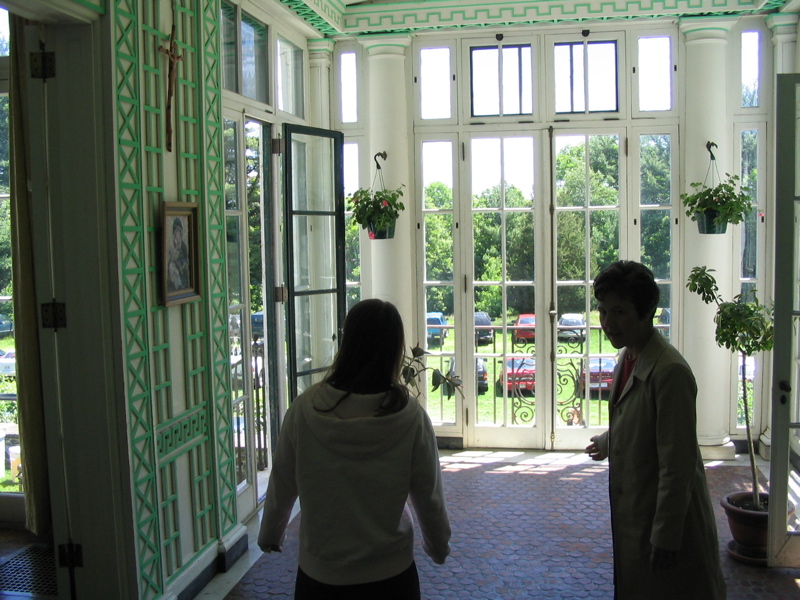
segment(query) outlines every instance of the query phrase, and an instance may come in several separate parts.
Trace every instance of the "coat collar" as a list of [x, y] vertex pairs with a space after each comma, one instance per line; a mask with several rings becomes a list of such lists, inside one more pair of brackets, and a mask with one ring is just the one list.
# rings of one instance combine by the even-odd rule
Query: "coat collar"
[[[636, 360], [636, 364], [632, 373], [625, 386], [614, 403], [615, 405], [623, 401], [633, 385], [635, 379], [646, 379], [655, 366], [657, 360], [668, 344], [667, 340], [661, 334], [654, 330], [649, 340]], [[622, 363], [626, 358], [628, 353], [627, 349], [623, 349], [619, 354], [618, 363], [619, 361], [618, 371], [622, 368]], [[619, 382], [616, 378], [611, 393], [612, 398], [616, 397]]]

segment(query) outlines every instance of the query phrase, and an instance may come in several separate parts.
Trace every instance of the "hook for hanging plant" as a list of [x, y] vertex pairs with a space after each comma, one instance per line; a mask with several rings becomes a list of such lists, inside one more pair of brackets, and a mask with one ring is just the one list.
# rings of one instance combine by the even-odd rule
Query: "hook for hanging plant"
[[373, 179], [372, 188], [374, 188], [376, 180], [380, 179], [379, 180], [381, 187], [381, 189], [385, 189], [385, 186], [382, 173], [382, 167], [378, 161], [378, 157], [380, 157], [384, 160], [386, 160], [388, 155], [386, 151], [382, 151], [375, 154], [373, 158], [375, 162], [376, 166], [376, 171], [375, 175]]
[[[710, 173], [711, 177], [711, 188], [715, 187], [714, 180], [714, 173], [716, 173], [717, 179], [719, 182], [721, 179], [717, 165], [715, 156], [711, 148], [718, 148], [717, 144], [711, 141], [707, 141], [706, 148], [710, 156], [710, 160], [705, 179], [704, 180], [704, 186], [708, 180]], [[711, 170], [713, 165], [713, 171]]]

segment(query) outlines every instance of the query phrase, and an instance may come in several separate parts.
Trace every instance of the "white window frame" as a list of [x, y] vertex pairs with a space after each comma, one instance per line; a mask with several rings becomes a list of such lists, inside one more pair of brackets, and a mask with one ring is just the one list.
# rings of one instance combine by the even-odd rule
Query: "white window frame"
[[[564, 122], [573, 122], [588, 121], [597, 122], [605, 119], [622, 120], [626, 118], [628, 113], [628, 99], [630, 86], [626, 76], [629, 71], [627, 67], [628, 57], [625, 31], [585, 30], [591, 32], [585, 38], [580, 30], [570, 33], [549, 35], [545, 37], [543, 56], [543, 61], [546, 80], [544, 86], [546, 96], [545, 100], [547, 119], [551, 121]], [[583, 41], [594, 42], [600, 42], [611, 41], [616, 42], [618, 59], [617, 72], [617, 91], [618, 105], [616, 111], [599, 111], [588, 113], [557, 113], [555, 107], [555, 81], [554, 48], [557, 43], [574, 43]]]
[[[627, 95], [630, 97], [631, 119], [644, 118], [650, 119], [674, 117], [678, 115], [678, 95], [677, 90], [679, 82], [677, 77], [678, 69], [678, 49], [677, 40], [678, 32], [676, 27], [669, 29], [656, 29], [644, 31], [636, 30], [631, 31], [632, 42], [629, 49], [629, 82]], [[641, 110], [639, 106], [639, 73], [638, 54], [639, 40], [643, 38], [655, 38], [657, 37], [668, 37], [670, 41], [670, 60], [672, 67], [670, 74], [670, 83], [671, 95], [670, 102], [671, 110]]]
[[[539, 89], [541, 78], [542, 64], [540, 46], [540, 36], [536, 34], [504, 36], [499, 40], [494, 36], [467, 38], [461, 39], [461, 70], [464, 74], [457, 89], [459, 96], [459, 110], [463, 125], [502, 124], [511, 124], [520, 123], [531, 124], [540, 122]], [[477, 116], [473, 117], [471, 113], [472, 97], [471, 49], [480, 46], [513, 46], [515, 45], [529, 45], [531, 49], [531, 90], [532, 114], [521, 114], [498, 116]]]
[[[458, 76], [456, 72], [458, 56], [458, 42], [453, 39], [447, 39], [432, 41], [425, 38], [417, 38], [412, 45], [412, 54], [413, 58], [412, 69], [412, 77], [414, 100], [414, 114], [415, 124], [419, 126], [432, 125], [436, 126], [445, 125], [454, 125], [458, 123], [459, 113]], [[441, 48], [448, 48], [450, 52], [450, 118], [426, 119], [422, 118], [422, 112], [421, 81], [420, 77], [421, 71], [421, 51]]]
[[[734, 116], [741, 116], [751, 119], [758, 119], [760, 115], [768, 116], [772, 114], [774, 99], [774, 62], [773, 33], [761, 17], [742, 17], [731, 30], [728, 34], [728, 60], [729, 102]], [[757, 31], [760, 35], [759, 42], [759, 105], [755, 107], [742, 107], [741, 94], [741, 33], [751, 31]]]
[[[331, 122], [334, 128], [344, 132], [346, 136], [353, 134], [363, 134], [366, 130], [366, 125], [368, 113], [367, 102], [368, 96], [366, 92], [368, 85], [367, 71], [365, 67], [364, 46], [354, 40], [336, 42], [333, 53], [332, 74]], [[357, 99], [357, 121], [346, 123], [342, 121], [342, 83], [340, 75], [341, 63], [341, 56], [348, 53], [354, 53], [356, 57]]]

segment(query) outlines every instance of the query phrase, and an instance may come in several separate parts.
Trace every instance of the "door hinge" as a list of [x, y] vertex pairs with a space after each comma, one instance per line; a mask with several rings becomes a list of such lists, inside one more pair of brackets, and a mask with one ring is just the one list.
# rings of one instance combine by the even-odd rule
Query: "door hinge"
[[285, 150], [285, 143], [283, 138], [275, 138], [271, 140], [271, 154], [284, 154]]
[[82, 545], [70, 542], [70, 543], [58, 545], [59, 566], [68, 568], [81, 567], [83, 566], [82, 555]]
[[41, 44], [41, 50], [37, 52], [30, 52], [30, 66], [31, 78], [44, 80], [54, 78], [56, 74], [55, 65], [55, 52], [46, 52]]
[[285, 286], [276, 286], [274, 289], [274, 303], [284, 303], [288, 302], [289, 296], [288, 288]]
[[465, 409], [465, 425], [468, 426], [469, 426], [469, 411], [468, 409], [469, 408]]
[[51, 303], [45, 303], [41, 305], [42, 326], [46, 328], [53, 328], [53, 330], [57, 332], [58, 328], [66, 328], [66, 312], [65, 303], [56, 302], [54, 298]]

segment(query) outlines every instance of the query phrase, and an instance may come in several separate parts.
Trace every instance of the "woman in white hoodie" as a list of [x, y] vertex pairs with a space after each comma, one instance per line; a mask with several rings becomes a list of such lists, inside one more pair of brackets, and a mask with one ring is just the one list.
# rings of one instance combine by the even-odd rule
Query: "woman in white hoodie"
[[274, 458], [258, 541], [263, 552], [280, 551], [295, 500], [299, 497], [301, 509], [299, 563], [294, 599], [356, 599], [407, 600], [420, 598], [419, 581], [413, 555], [413, 520], [408, 504], [409, 499], [419, 521], [425, 551], [436, 564], [442, 564], [449, 553], [450, 526], [446, 510], [436, 440], [430, 419], [400, 380], [405, 346], [402, 319], [394, 305], [374, 298], [354, 305], [345, 319], [340, 349], [325, 379], [298, 395], [286, 413]]

